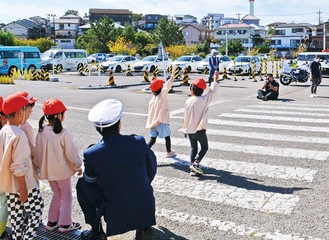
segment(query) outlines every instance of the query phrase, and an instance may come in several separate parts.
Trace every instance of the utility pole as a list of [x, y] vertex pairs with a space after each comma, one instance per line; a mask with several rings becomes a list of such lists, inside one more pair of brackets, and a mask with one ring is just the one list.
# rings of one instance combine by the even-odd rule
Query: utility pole
[[53, 18], [53, 36], [54, 44], [56, 44], [56, 36], [55, 27], [55, 23], [54, 19], [56, 16], [56, 14], [47, 14], [48, 16]]
[[236, 15], [238, 16], [239, 23], [240, 21], [240, 17], [241, 13], [237, 13]]
[[228, 56], [228, 24], [226, 24], [226, 56]]
[[319, 16], [319, 20], [318, 18], [319, 24], [318, 22], [319, 26], [321, 23], [321, 17], [320, 16], [322, 12], [321, 13], [320, 8], [318, 12], [317, 12]]

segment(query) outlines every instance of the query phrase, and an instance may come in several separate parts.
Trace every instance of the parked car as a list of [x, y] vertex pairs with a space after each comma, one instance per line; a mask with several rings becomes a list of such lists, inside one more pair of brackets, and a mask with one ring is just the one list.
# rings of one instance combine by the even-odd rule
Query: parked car
[[[197, 72], [202, 73], [203, 73], [206, 66], [207, 66], [209, 70], [209, 59], [210, 55], [207, 55], [202, 61], [198, 62], [197, 67]], [[219, 68], [219, 72], [222, 73], [224, 71], [224, 67], [228, 67], [227, 66], [231, 61], [231, 59], [227, 56], [226, 56], [220, 55], [222, 56], [218, 56], [220, 60]]]
[[202, 58], [199, 56], [193, 55], [189, 55], [191, 56], [182, 56], [180, 57], [176, 60], [172, 62], [172, 65], [173, 67], [176, 66], [183, 70], [186, 68], [188, 69], [188, 72], [196, 72], [197, 70], [197, 64], [202, 61]]
[[146, 67], [147, 68], [149, 72], [154, 72], [155, 69], [157, 65], [158, 67], [158, 69], [162, 71], [168, 67], [172, 62], [173, 61], [169, 58], [165, 58], [164, 61], [161, 59], [159, 59], [157, 55], [150, 55], [152, 56], [148, 56], [139, 61], [135, 62], [132, 67], [132, 70], [137, 72], [138, 71], [145, 71]]
[[227, 66], [227, 73], [229, 74], [233, 74], [234, 72], [234, 68], [236, 73], [244, 74], [248, 74], [248, 72], [249, 70], [252, 74], [254, 67], [254, 62], [256, 65], [256, 72], [259, 73], [260, 69], [260, 60], [258, 57], [254, 56], [247, 55], [245, 56], [238, 56], [236, 59], [235, 57], [235, 61], [230, 62]]
[[101, 65], [105, 71], [109, 69], [109, 70], [111, 69], [115, 72], [127, 71], [129, 65], [131, 68], [133, 64], [137, 61], [138, 61], [135, 57], [126, 55], [117, 55], [104, 62], [101, 63]]
[[264, 53], [259, 53], [261, 54], [257, 54], [257, 57], [260, 59], [268, 59], [266, 60], [270, 59], [270, 55], [268, 53], [262, 54]]
[[101, 54], [105, 56], [105, 58], [101, 61], [106, 61], [107, 59], [107, 55], [109, 54], [101, 53], [94, 53], [96, 54], [92, 54], [87, 57], [88, 64], [89, 63], [99, 62], [98, 61], [98, 54]]

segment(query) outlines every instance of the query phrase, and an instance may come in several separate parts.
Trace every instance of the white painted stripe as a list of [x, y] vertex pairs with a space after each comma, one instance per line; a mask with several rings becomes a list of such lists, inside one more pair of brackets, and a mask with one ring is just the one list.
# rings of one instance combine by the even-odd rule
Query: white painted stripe
[[[314, 178], [318, 171], [307, 168], [294, 167], [280, 166], [276, 166], [267, 164], [259, 163], [252, 163], [244, 161], [235, 161], [220, 159], [209, 158], [205, 157], [202, 161], [201, 164], [205, 169], [208, 168], [240, 174], [250, 175], [254, 175], [271, 178], [278, 179], [292, 180], [312, 182]], [[176, 157], [172, 158], [165, 158], [165, 152], [155, 152], [157, 159], [158, 164], [177, 164], [189, 166], [190, 165], [189, 156], [178, 153]]]
[[294, 208], [301, 198], [292, 194], [285, 194], [255, 190], [245, 189], [232, 186], [218, 182], [213, 182], [199, 181], [195, 178], [190, 180], [163, 176], [157, 174], [152, 183], [155, 191], [159, 192], [172, 194], [178, 196], [187, 197], [200, 200], [219, 203], [238, 207], [270, 213], [286, 214], [289, 215], [293, 212]]
[[329, 114], [321, 113], [302, 112], [282, 111], [272, 111], [267, 109], [262, 110], [246, 109], [236, 109], [235, 112], [239, 112], [254, 113], [267, 115], [272, 114], [284, 115], [303, 116], [321, 117], [324, 117], [329, 118]]
[[324, 119], [308, 118], [304, 118], [284, 117], [279, 116], [261, 115], [254, 115], [242, 114], [228, 113], [224, 113], [220, 115], [220, 117], [233, 118], [255, 119], [262, 120], [278, 121], [285, 122], [293, 122], [312, 123], [329, 123], [329, 119]]
[[[208, 144], [210, 149], [215, 149], [221, 151], [227, 151], [232, 152], [252, 154], [274, 156], [279, 157], [283, 157], [299, 159], [308, 159], [324, 161], [329, 157], [329, 152], [327, 151], [307, 150], [303, 149], [291, 148], [271, 147], [255, 145], [244, 145], [228, 143], [219, 142], [215, 142], [209, 141]], [[171, 138], [172, 145], [179, 146], [189, 147], [189, 140], [181, 138]], [[158, 142], [164, 144], [162, 140]]]
[[299, 236], [299, 234], [285, 234], [278, 231], [272, 232], [264, 232], [263, 230], [243, 225], [230, 221], [222, 221], [222, 220], [205, 217], [202, 217], [182, 212], [178, 212], [162, 208], [156, 208], [156, 216], [166, 218], [167, 220], [181, 223], [185, 224], [196, 225], [203, 225], [209, 228], [225, 232], [231, 232], [239, 236], [244, 236], [247, 238], [257, 237], [258, 238], [272, 240], [324, 240], [322, 239], [316, 238], [309, 236], [304, 236], [306, 235]]
[[325, 132], [329, 133], [329, 128], [323, 127], [316, 127], [301, 125], [294, 125], [274, 124], [265, 123], [253, 122], [233, 121], [226, 120], [220, 119], [209, 119], [209, 124], [220, 125], [228, 126], [247, 127], [255, 128], [259, 129], [263, 128], [264, 129], [273, 129], [286, 130], [293, 131], [314, 132], [318, 132], [322, 133]]
[[254, 108], [271, 109], [280, 109], [296, 111], [296, 110], [301, 111], [310, 111], [329, 112], [329, 108], [324, 106], [322, 107], [324, 108], [310, 107], [306, 107], [298, 108], [295, 106], [286, 106], [282, 104], [278, 105], [277, 106], [272, 104], [273, 105], [256, 105], [246, 106], [249, 108]]
[[[224, 130], [208, 129], [207, 134], [224, 136], [228, 136], [242, 138], [248, 138], [255, 139], [268, 140], [278, 142], [278, 141], [293, 142], [313, 143], [320, 144], [329, 144], [329, 138], [317, 137], [308, 136], [288, 135], [273, 134], [267, 133], [253, 132], [231, 131]], [[180, 130], [178, 131], [182, 131], [184, 130]]]
[[325, 104], [315, 104], [299, 102], [298, 100], [299, 103], [288, 101], [287, 102], [281, 101], [272, 101], [264, 102], [260, 101], [258, 105], [262, 105], [266, 106], [271, 105], [282, 106], [286, 105], [293, 106], [298, 106], [314, 108], [314, 107], [319, 108], [324, 107], [322, 108], [327, 108], [327, 105]]

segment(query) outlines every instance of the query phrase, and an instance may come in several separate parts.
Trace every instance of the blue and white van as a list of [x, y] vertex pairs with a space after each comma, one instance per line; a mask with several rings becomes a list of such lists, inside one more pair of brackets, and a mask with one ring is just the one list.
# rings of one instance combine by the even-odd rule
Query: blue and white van
[[35, 70], [40, 69], [42, 65], [41, 58], [41, 53], [37, 47], [25, 46], [0, 46], [0, 74], [5, 75], [10, 74], [15, 67], [16, 70], [20, 69], [22, 72], [24, 69], [31, 70]]

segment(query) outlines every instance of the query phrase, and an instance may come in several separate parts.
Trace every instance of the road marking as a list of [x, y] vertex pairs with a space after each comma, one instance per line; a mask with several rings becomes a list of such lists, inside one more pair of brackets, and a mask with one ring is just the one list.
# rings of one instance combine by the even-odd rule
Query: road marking
[[236, 109], [235, 112], [241, 112], [252, 113], [263, 114], [267, 115], [271, 114], [288, 115], [292, 115], [297, 116], [295, 115], [304, 116], [321, 117], [325, 117], [329, 118], [329, 114], [315, 113], [308, 112], [304, 112], [280, 111], [263, 110], [247, 109]]
[[260, 129], [262, 128], [267, 129], [273, 129], [286, 130], [293, 131], [314, 132], [325, 132], [329, 133], [329, 128], [323, 127], [316, 127], [301, 125], [294, 125], [274, 124], [264, 123], [254, 122], [234, 121], [230, 120], [218, 119], [209, 119], [209, 124], [218, 125], [230, 126], [247, 127], [255, 128]]
[[214, 202], [254, 210], [270, 213], [274, 213], [290, 215], [293, 212], [294, 208], [300, 199], [298, 196], [291, 194], [285, 194], [256, 190], [246, 189], [229, 185], [227, 184], [220, 183], [221, 179], [220, 176], [215, 176], [217, 181], [208, 182], [204, 181], [199, 181], [196, 179], [191, 179], [191, 180], [172, 177], [168, 177], [160, 175], [156, 175], [156, 176], [152, 183], [155, 191], [159, 192], [172, 194], [178, 196], [187, 197], [200, 200]]
[[[311, 112], [314, 111], [325, 112], [329, 112], [329, 110], [327, 106], [323, 106], [323, 108], [311, 107], [306, 107], [298, 108], [294, 106], [288, 105], [290, 106], [285, 106], [282, 104], [276, 106], [275, 104], [272, 104], [268, 105], [251, 105], [246, 107], [251, 108], [273, 109], [280, 109], [296, 111], [296, 110], [301, 111]], [[309, 106], [311, 106], [310, 104]]]
[[165, 218], [168, 220], [185, 224], [196, 225], [203, 225], [209, 228], [225, 232], [231, 232], [239, 236], [244, 236], [252, 238], [255, 237], [263, 239], [274, 240], [324, 240], [322, 239], [304, 235], [300, 236], [298, 234], [285, 234], [278, 231], [272, 232], [264, 232], [263, 230], [252, 227], [247, 226], [230, 221], [224, 221], [217, 219], [210, 218], [206, 217], [202, 217], [182, 212], [178, 212], [162, 208], [156, 208], [156, 216]]
[[[229, 143], [208, 141], [209, 148], [214, 149], [221, 151], [227, 151], [232, 152], [252, 154], [274, 156], [279, 157], [283, 157], [299, 159], [307, 159], [323, 161], [327, 160], [329, 156], [329, 152], [327, 151], [309, 150], [293, 148], [269, 147], [265, 146], [253, 145], [245, 145]], [[188, 139], [178, 138], [171, 138], [172, 145], [187, 147], [190, 147]], [[164, 144], [164, 143], [159, 141], [159, 143]]]
[[[258, 139], [265, 140], [269, 140], [277, 142], [279, 141], [294, 142], [312, 143], [321, 144], [329, 144], [329, 138], [320, 137], [304, 136], [288, 135], [272, 134], [268, 133], [252, 132], [234, 131], [222, 130], [212, 129], [208, 129], [206, 134], [224, 136], [228, 136], [242, 138]], [[184, 130], [180, 130], [178, 131], [182, 131]]]
[[312, 123], [329, 123], [329, 119], [324, 119], [308, 118], [304, 118], [284, 117], [279, 116], [261, 115], [254, 115], [242, 114], [228, 113], [224, 113], [220, 115], [220, 117], [233, 118], [243, 118], [248, 119], [267, 120], [276, 121], [289, 122], [293, 122]]
[[[210, 168], [215, 169], [221, 171], [225, 171], [240, 174], [250, 175], [254, 175], [271, 178], [278, 179], [292, 180], [312, 182], [314, 178], [318, 171], [307, 168], [294, 167], [280, 166], [276, 166], [268, 164], [258, 163], [252, 163], [244, 161], [236, 161], [220, 159], [208, 158], [206, 157], [202, 159], [201, 165], [206, 168]], [[177, 157], [171, 158], [165, 158], [165, 152], [155, 152], [157, 159], [158, 164], [177, 164], [189, 166], [190, 164], [189, 157], [190, 156], [178, 153]]]

